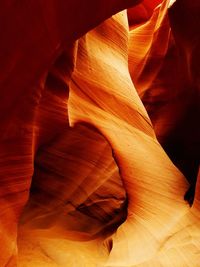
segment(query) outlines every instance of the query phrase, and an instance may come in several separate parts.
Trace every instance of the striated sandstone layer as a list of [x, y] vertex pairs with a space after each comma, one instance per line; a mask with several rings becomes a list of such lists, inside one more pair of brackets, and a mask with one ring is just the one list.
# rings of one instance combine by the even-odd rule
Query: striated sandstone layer
[[0, 69], [1, 118], [0, 153], [1, 168], [0, 173], [0, 267], [153, 267], [200, 267], [200, 224], [199, 119], [200, 5], [198, 0], [157, 1], [111, 0], [84, 1], [79, 0], [59, 1], [1, 1], [0, 6], [1, 54]]

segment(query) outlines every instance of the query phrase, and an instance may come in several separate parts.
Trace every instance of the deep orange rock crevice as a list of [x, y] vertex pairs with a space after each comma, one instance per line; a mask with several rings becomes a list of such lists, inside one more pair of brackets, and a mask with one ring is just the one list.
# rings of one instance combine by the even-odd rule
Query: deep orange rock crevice
[[200, 260], [200, 248], [199, 139], [200, 135], [199, 120], [199, 82], [200, 6], [198, 1], [180, 0], [136, 1], [132, 0], [60, 1], [1, 1], [0, 6], [0, 28], [1, 36], [0, 49], [0, 186], [0, 267], [97, 267], [133, 266], [142, 267], [152, 266], [159, 267], [198, 267]]

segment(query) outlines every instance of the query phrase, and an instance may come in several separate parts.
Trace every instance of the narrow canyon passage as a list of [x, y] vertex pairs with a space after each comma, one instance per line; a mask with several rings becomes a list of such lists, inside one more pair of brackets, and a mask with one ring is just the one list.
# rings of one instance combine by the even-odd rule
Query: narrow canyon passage
[[28, 1], [27, 2], [5, 1], [0, 2], [0, 29], [2, 33], [0, 71], [1, 112], [0, 161], [0, 206], [0, 267], [172, 267], [200, 267], [200, 203], [199, 140], [200, 134], [199, 113], [200, 7], [198, 1], [181, 0], [107, 1], [67, 1]]

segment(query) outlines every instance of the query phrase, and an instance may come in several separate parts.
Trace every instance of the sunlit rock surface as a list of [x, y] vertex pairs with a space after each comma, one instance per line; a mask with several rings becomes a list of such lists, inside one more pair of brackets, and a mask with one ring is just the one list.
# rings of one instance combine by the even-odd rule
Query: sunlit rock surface
[[200, 188], [199, 163], [199, 117], [200, 5], [198, 1], [181, 0], [173, 1], [136, 1], [126, 0], [92, 1], [88, 0], [86, 4], [79, 0], [69, 1], [52, 1], [32, 1], [20, 3], [15, 1], [1, 1], [0, 6], [0, 28], [2, 35], [1, 47], [0, 76], [1, 103], [0, 168], [0, 267], [133, 267], [196, 267], [200, 266]]
[[[176, 166], [182, 171], [193, 187], [197, 176], [199, 161], [199, 141], [200, 127], [196, 123], [199, 119], [199, 86], [197, 80], [198, 66], [197, 61], [198, 55], [197, 51], [199, 31], [199, 23], [197, 17], [199, 14], [198, 10], [190, 8], [191, 12], [191, 17], [187, 14], [189, 6], [182, 4], [178, 1], [171, 8], [168, 15], [167, 9], [170, 3], [165, 0], [160, 7], [155, 10], [153, 15], [149, 21], [142, 25], [130, 31], [130, 38], [129, 45], [130, 49], [129, 56], [129, 64], [131, 76], [138, 92], [147, 110], [153, 124], [156, 135], [165, 150]], [[185, 37], [196, 50], [194, 57], [194, 48], [188, 50], [185, 42]], [[179, 13], [184, 14], [184, 23]], [[195, 58], [196, 63], [189, 62]], [[196, 31], [190, 30], [196, 27], [198, 28]], [[183, 26], [185, 30], [181, 32]], [[187, 37], [188, 33], [192, 36]]]

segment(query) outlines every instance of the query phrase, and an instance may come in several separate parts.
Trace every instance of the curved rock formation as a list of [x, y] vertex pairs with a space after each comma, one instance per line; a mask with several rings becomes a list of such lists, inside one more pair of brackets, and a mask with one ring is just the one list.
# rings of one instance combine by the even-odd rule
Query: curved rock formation
[[[1, 128], [0, 151], [1, 161], [0, 190], [1, 194], [0, 229], [0, 267], [97, 267], [131, 267], [135, 266], [176, 267], [199, 266], [200, 258], [200, 198], [198, 169], [199, 165], [199, 67], [199, 41], [200, 7], [197, 1], [179, 0], [175, 1], [133, 1], [129, 0], [87, 1], [87, 5], [81, 1], [32, 1], [20, 3], [13, 1], [3, 1], [0, 5], [0, 25], [3, 38], [1, 44], [1, 72], [0, 76], [1, 102]], [[191, 183], [190, 189], [186, 195], [190, 205], [183, 198]], [[131, 7], [127, 13], [124, 9]]]

